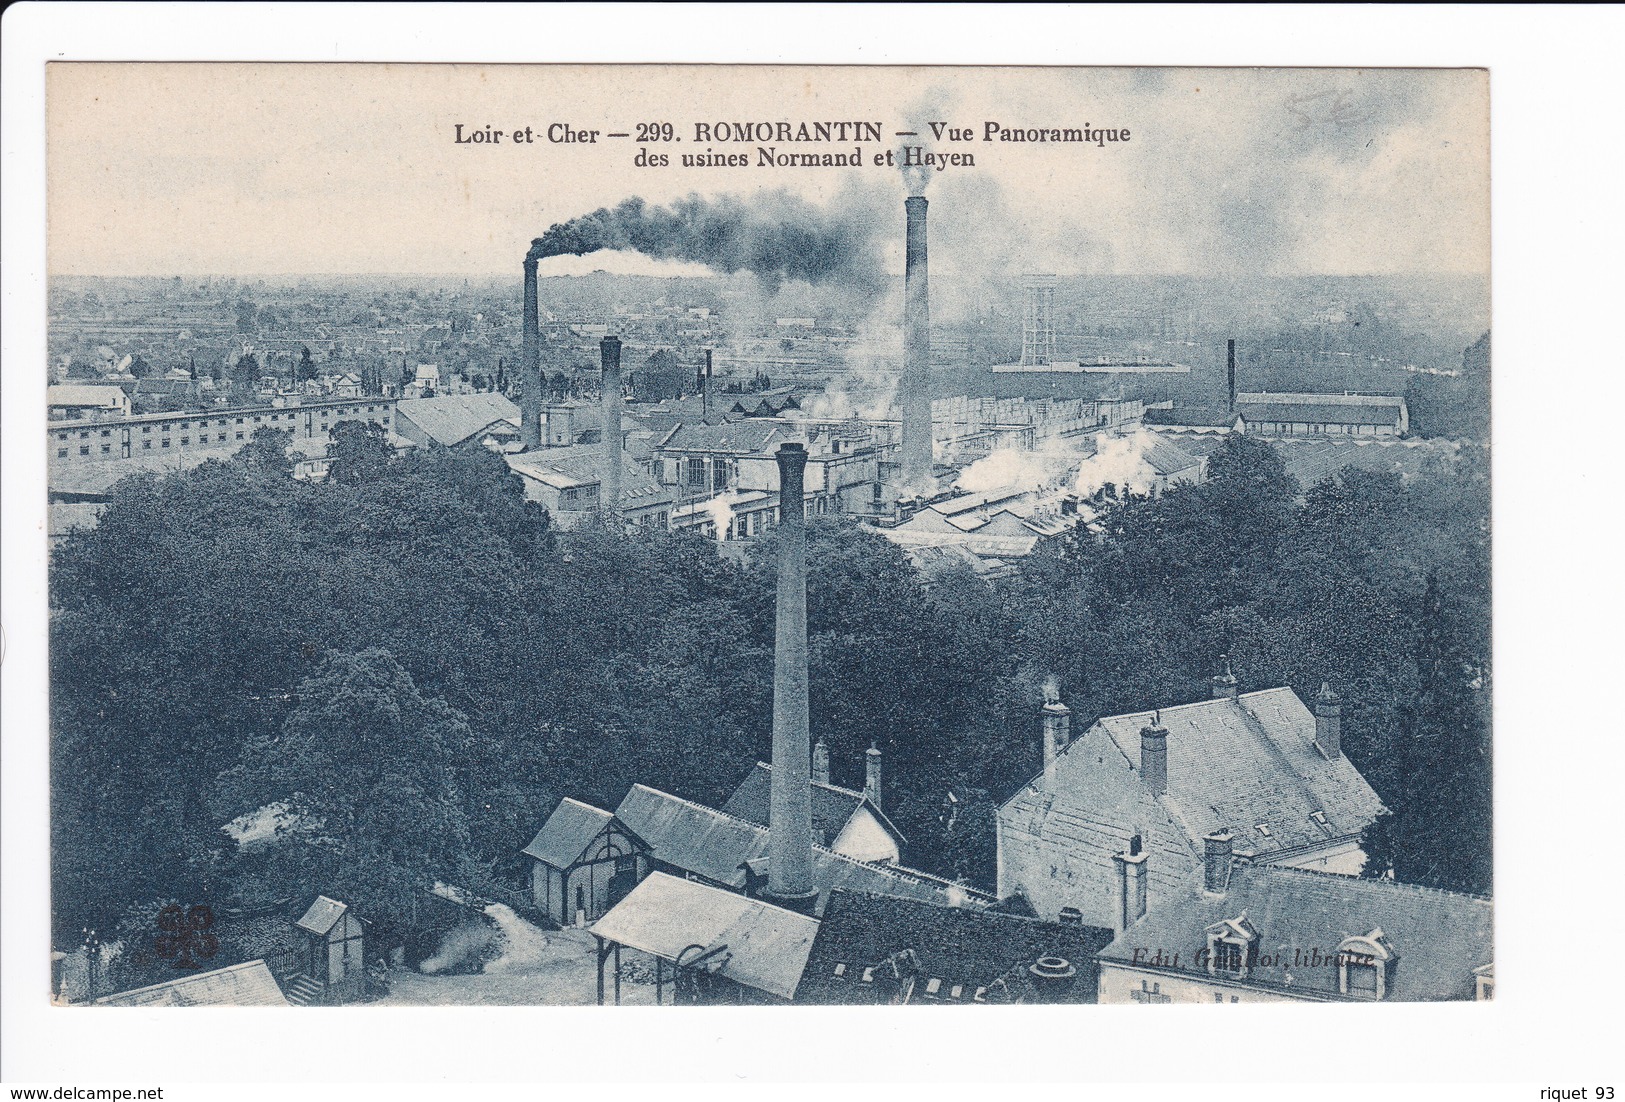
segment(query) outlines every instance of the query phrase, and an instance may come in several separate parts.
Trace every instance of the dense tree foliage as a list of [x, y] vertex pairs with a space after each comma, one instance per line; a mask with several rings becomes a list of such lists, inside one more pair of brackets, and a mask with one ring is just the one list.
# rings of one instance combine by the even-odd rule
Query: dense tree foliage
[[[515, 854], [562, 795], [613, 808], [634, 781], [719, 804], [770, 745], [775, 538], [769, 534], [741, 564], [699, 536], [587, 526], [557, 532], [496, 455], [439, 450], [395, 458], [364, 430], [335, 431], [333, 476], [319, 484], [289, 478], [283, 439], [259, 436], [235, 458], [182, 473], [126, 479], [96, 529], [72, 533], [57, 550], [52, 569], [53, 865], [59, 930], [112, 926], [129, 907], [152, 900], [346, 893], [387, 924], [437, 877], [496, 884], [520, 871]], [[1045, 540], [1014, 577], [992, 584], [966, 569], [924, 581], [897, 546], [855, 522], [814, 519], [808, 531], [812, 722], [831, 747], [835, 783], [862, 787], [864, 750], [884, 751], [886, 808], [909, 838], [912, 863], [991, 886], [993, 809], [1040, 768], [1036, 710], [1046, 678], [1058, 679], [1076, 720], [1204, 697], [1217, 654], [1231, 654], [1243, 690], [1290, 684], [1306, 701], [1327, 680], [1344, 698], [1344, 747], [1393, 812], [1368, 839], [1374, 869], [1442, 887], [1489, 889], [1489, 549], [1487, 464], [1476, 451], [1409, 482], [1351, 469], [1303, 492], [1268, 445], [1237, 436], [1212, 456], [1209, 482], [1156, 496], [1102, 499], [1097, 526]], [[298, 809], [307, 830], [275, 851], [244, 852], [221, 827], [272, 802]]]

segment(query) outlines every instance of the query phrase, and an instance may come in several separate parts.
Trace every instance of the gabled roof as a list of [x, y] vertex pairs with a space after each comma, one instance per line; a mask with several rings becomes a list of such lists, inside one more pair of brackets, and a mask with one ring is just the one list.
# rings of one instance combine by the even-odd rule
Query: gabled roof
[[115, 386], [72, 384], [55, 384], [47, 386], [47, 404], [51, 406], [75, 406], [109, 408], [125, 406], [125, 395], [122, 388]]
[[[634, 785], [616, 810], [616, 817], [650, 845], [653, 857], [658, 861], [734, 889], [743, 891], [749, 880], [748, 863], [767, 857], [770, 829], [642, 785]], [[821, 894], [820, 909], [830, 890], [839, 887], [874, 893], [937, 901], [952, 905], [987, 906], [995, 901], [990, 896], [916, 870], [893, 865], [864, 863], [815, 844], [813, 851], [813, 881]]]
[[[1291, 689], [1284, 687], [1161, 709], [1160, 719], [1167, 732], [1167, 806], [1199, 853], [1203, 836], [1221, 828], [1233, 832], [1235, 853], [1263, 857], [1355, 835], [1373, 822], [1383, 809], [1379, 798], [1345, 755], [1329, 761], [1314, 744], [1314, 717]], [[1153, 723], [1152, 711], [1102, 718], [1098, 723], [1139, 776], [1141, 729]], [[1063, 768], [1057, 776], [1065, 784], [1071, 771]], [[1324, 814], [1324, 826], [1312, 814], [1316, 811]]]
[[[814, 781], [811, 785], [813, 827], [816, 840], [827, 846], [832, 845], [849, 822], [861, 810], [867, 809], [901, 846], [905, 841], [896, 827], [864, 793]], [[770, 790], [772, 766], [759, 761], [725, 803], [722, 810], [726, 813], [762, 826], [769, 825]]]
[[[1100, 953], [1102, 961], [1132, 962], [1134, 949], [1156, 946], [1181, 954], [1179, 970], [1206, 975], [1205, 965], [1196, 965], [1196, 953], [1207, 947], [1204, 931], [1218, 923], [1236, 920], [1242, 913], [1258, 934], [1259, 963], [1246, 982], [1304, 995], [1339, 998], [1335, 951], [1345, 938], [1363, 938], [1380, 929], [1384, 941], [1398, 957], [1387, 996], [1394, 1001], [1424, 1001], [1473, 998], [1474, 970], [1492, 962], [1493, 907], [1488, 899], [1383, 880], [1356, 878], [1283, 867], [1237, 863], [1224, 895], [1204, 893], [1197, 882], [1148, 912]], [[1330, 966], [1301, 964], [1314, 951], [1335, 957]]]
[[[1066, 926], [999, 911], [945, 907], [921, 901], [837, 891], [831, 894], [796, 994], [798, 1003], [875, 1003], [875, 983], [863, 983], [864, 970], [907, 951], [915, 983], [909, 1001], [972, 1002], [977, 991], [1014, 971], [1024, 971], [1041, 957], [1059, 957], [1077, 969], [1073, 981], [1051, 995], [1043, 993], [1044, 1001], [1094, 1002], [1096, 983], [1095, 954], [1113, 939], [1112, 930], [1089, 926]], [[932, 978], [941, 981], [930, 991]]]
[[659, 446], [662, 451], [691, 451], [745, 455], [765, 454], [776, 442], [800, 438], [796, 434], [788, 432], [780, 425], [749, 420], [713, 425], [686, 422], [677, 426]]
[[96, 1000], [97, 1005], [136, 1007], [225, 1006], [290, 1006], [263, 958], [224, 968], [190, 975], [166, 982], [106, 996]]
[[1165, 438], [1149, 433], [1149, 442], [1142, 452], [1142, 459], [1159, 475], [1166, 477], [1198, 467], [1201, 463], [1201, 459], [1189, 453]]
[[296, 921], [295, 926], [317, 935], [324, 936], [331, 931], [349, 909], [347, 904], [320, 894], [302, 917]]
[[1264, 860], [1284, 859], [1325, 846], [1346, 844], [1381, 813], [1381, 801], [1345, 757], [1327, 760], [1313, 744], [1314, 718], [1290, 689], [1283, 688], [1162, 709], [1159, 717], [1167, 733], [1167, 794], [1157, 795], [1143, 782], [1139, 732], [1153, 721], [1152, 712], [1106, 717], [1091, 726], [1058, 756], [1052, 776], [1042, 774], [1018, 791], [998, 810], [1002, 891], [1024, 890], [1042, 915], [1053, 916], [1064, 907], [1078, 908], [1090, 923], [1109, 925], [1116, 874], [1114, 859], [1137, 834], [1145, 851], [1149, 906], [1154, 909], [1200, 874], [1205, 835], [1223, 828], [1232, 832], [1234, 853]]
[[743, 895], [654, 871], [594, 924], [591, 931], [597, 936], [675, 962], [690, 963], [710, 973], [788, 1001], [795, 992], [819, 925], [815, 919]]
[[397, 415], [410, 421], [437, 443], [450, 447], [465, 441], [498, 422], [520, 423], [521, 415], [519, 408], [501, 393], [488, 392], [402, 400], [397, 403]]
[[558, 805], [529, 844], [520, 852], [558, 869], [565, 869], [583, 859], [590, 844], [616, 820], [609, 812], [570, 798], [564, 798]]
[[[542, 448], [527, 452], [508, 454], [504, 457], [509, 467], [520, 475], [554, 488], [576, 488], [601, 484], [604, 468], [603, 447], [597, 444], [552, 448]], [[637, 505], [664, 497], [671, 498], [671, 492], [645, 473], [624, 450], [621, 454], [622, 464], [622, 505]]]

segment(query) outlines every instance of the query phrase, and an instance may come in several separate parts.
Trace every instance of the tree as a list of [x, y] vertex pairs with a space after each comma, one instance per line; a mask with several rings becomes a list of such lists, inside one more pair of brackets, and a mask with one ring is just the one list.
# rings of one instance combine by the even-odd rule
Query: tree
[[452, 870], [467, 853], [468, 831], [458, 779], [475, 755], [475, 741], [464, 717], [440, 699], [423, 697], [413, 680], [388, 651], [374, 648], [357, 653], [329, 652], [318, 671], [298, 685], [297, 703], [276, 733], [251, 740], [225, 783], [245, 812], [270, 803], [284, 804], [296, 826], [281, 844], [295, 850], [299, 879], [283, 886], [288, 894], [307, 894], [312, 884], [351, 903], [385, 927], [406, 928], [419, 896]]
[[302, 346], [300, 359], [297, 370], [297, 378], [301, 381], [313, 380], [318, 377], [319, 371], [317, 365], [313, 362], [309, 346]]
[[329, 446], [330, 463], [328, 477], [338, 483], [357, 483], [377, 476], [393, 457], [393, 450], [382, 425], [371, 421], [343, 420], [333, 425], [329, 431], [331, 442]]
[[254, 430], [248, 442], [234, 454], [233, 461], [258, 474], [276, 476], [291, 477], [295, 464], [288, 453], [292, 440], [292, 431], [262, 426]]
[[655, 351], [646, 359], [643, 369], [638, 373], [636, 393], [641, 400], [658, 400], [681, 397], [688, 381], [688, 373], [680, 366], [676, 355], [672, 350], [662, 348]]
[[259, 325], [259, 310], [251, 300], [244, 298], [238, 300], [233, 307], [236, 318], [236, 328], [241, 333], [253, 333], [258, 331]]
[[261, 370], [257, 358], [251, 353], [244, 353], [231, 365], [231, 382], [239, 402], [251, 403], [257, 399], [261, 380]]

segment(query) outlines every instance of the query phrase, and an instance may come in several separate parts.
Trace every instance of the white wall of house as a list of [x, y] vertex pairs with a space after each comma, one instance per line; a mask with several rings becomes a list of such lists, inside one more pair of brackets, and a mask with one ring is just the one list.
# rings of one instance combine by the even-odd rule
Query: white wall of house
[[1278, 1003], [1310, 1001], [1252, 987], [1245, 984], [1174, 975], [1164, 972], [1140, 969], [1102, 959], [1098, 999], [1100, 1003], [1124, 1004], [1150, 1002], [1166, 1002], [1191, 1004], [1238, 1003]]

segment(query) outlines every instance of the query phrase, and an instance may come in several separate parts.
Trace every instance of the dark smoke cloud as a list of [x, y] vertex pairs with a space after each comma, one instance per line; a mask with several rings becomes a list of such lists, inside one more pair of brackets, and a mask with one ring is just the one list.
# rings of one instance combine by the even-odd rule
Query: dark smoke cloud
[[632, 250], [654, 258], [697, 262], [726, 273], [751, 271], [773, 292], [785, 281], [797, 280], [812, 284], [844, 284], [873, 291], [882, 280], [876, 222], [838, 200], [825, 210], [786, 193], [776, 192], [746, 200], [731, 195], [708, 199], [693, 194], [666, 207], [650, 205], [639, 197], [554, 226], [533, 241], [528, 256], [537, 259], [568, 254], [581, 255], [605, 249]]

